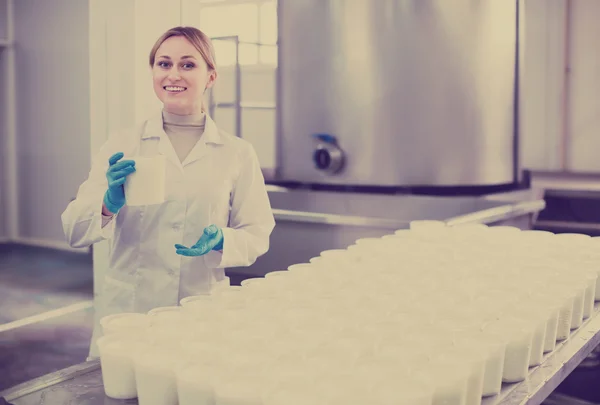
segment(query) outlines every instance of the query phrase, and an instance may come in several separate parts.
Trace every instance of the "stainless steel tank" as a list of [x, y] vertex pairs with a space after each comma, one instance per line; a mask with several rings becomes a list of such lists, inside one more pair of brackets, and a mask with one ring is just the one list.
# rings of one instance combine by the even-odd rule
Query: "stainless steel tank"
[[280, 180], [336, 185], [405, 186], [480, 186], [514, 183], [516, 174], [515, 96], [517, 41], [517, 0], [279, 0], [278, 131], [279, 135], [278, 166]]

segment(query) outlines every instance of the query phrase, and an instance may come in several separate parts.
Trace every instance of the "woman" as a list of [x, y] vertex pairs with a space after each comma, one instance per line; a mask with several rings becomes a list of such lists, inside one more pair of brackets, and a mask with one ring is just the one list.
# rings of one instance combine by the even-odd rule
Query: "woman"
[[[134, 127], [111, 135], [95, 159], [87, 180], [80, 186], [76, 199], [70, 203], [62, 216], [63, 228], [69, 244], [74, 247], [84, 247], [105, 239], [110, 240], [110, 260], [96, 299], [96, 314], [90, 357], [97, 357], [96, 339], [101, 335], [99, 320], [106, 315], [125, 312], [146, 312], [156, 307], [177, 305], [183, 297], [209, 292], [217, 283], [228, 282], [223, 269], [227, 267], [249, 266], [269, 248], [269, 238], [275, 223], [256, 153], [248, 142], [220, 131], [204, 109], [203, 96], [206, 89], [212, 86], [217, 77], [214, 52], [210, 39], [197, 28], [177, 27], [168, 31], [159, 38], [149, 54], [155, 93], [163, 104], [162, 111]], [[124, 184], [127, 176], [135, 171], [134, 156], [164, 155], [166, 159], [166, 201], [156, 205], [128, 207], [125, 197]]]

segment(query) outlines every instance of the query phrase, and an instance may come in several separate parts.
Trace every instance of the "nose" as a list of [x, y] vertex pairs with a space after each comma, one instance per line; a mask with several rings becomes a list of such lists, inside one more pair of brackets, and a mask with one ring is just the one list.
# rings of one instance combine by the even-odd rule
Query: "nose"
[[177, 69], [174, 68], [169, 71], [168, 76], [169, 79], [174, 81], [182, 79]]

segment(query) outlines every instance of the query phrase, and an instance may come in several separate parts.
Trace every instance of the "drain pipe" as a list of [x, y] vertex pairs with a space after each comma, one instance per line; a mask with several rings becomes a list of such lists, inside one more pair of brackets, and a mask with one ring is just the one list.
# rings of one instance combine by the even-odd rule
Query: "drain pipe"
[[571, 133], [570, 128], [571, 70], [571, 36], [572, 14], [572, 0], [566, 0], [565, 7], [564, 47], [563, 64], [564, 69], [562, 91], [561, 120], [561, 133], [559, 157], [560, 159], [560, 170], [567, 173], [570, 169], [569, 165], [570, 137]]

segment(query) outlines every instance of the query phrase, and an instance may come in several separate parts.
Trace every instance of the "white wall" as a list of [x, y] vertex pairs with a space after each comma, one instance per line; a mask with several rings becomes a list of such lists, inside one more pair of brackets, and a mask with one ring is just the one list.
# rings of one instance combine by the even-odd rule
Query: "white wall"
[[563, 89], [564, 55], [565, 0], [525, 0], [525, 28], [524, 75], [521, 85], [522, 118], [521, 127], [521, 152], [523, 165], [529, 169], [542, 170], [560, 170], [560, 143], [562, 119], [561, 110]]
[[[78, 151], [89, 149], [89, 86], [88, 63], [89, 57], [88, 34], [88, 2], [74, 2], [70, 0], [14, 0], [14, 39], [16, 95], [13, 105], [3, 105], [5, 113], [16, 119], [15, 125], [16, 145], [9, 145], [4, 152], [13, 158], [10, 169], [17, 172], [18, 211], [12, 207], [5, 220], [16, 220], [18, 225], [15, 234], [9, 236], [19, 241], [59, 247], [66, 247], [59, 217], [75, 192], [89, 166], [89, 156]], [[3, 143], [10, 139], [10, 134], [7, 130], [3, 135]], [[7, 86], [3, 88], [3, 96], [7, 96]], [[1, 73], [6, 77], [6, 69]]]
[[15, 194], [16, 176], [16, 168], [14, 152], [16, 148], [15, 143], [15, 127], [16, 123], [14, 111], [14, 104], [15, 91], [14, 78], [15, 74], [14, 51], [13, 47], [9, 46], [12, 42], [14, 37], [13, 12], [13, 0], [0, 0], [0, 123], [0, 242], [8, 241], [13, 236], [17, 234], [17, 222], [15, 216], [10, 213], [15, 211], [17, 198]]
[[3, 39], [7, 39], [9, 35], [9, 22], [8, 17], [9, 11], [8, 6], [9, 8], [9, 0], [0, 0], [0, 43]]
[[[531, 169], [549, 171], [600, 172], [600, 159], [596, 156], [600, 147], [600, 54], [597, 39], [600, 35], [600, 0], [571, 0], [571, 14], [569, 28], [566, 23], [568, 0], [526, 0], [527, 12], [527, 37], [526, 70], [523, 99], [524, 107], [523, 132], [522, 136], [524, 165]], [[565, 40], [569, 41], [569, 56], [565, 57]], [[566, 95], [567, 99], [566, 109], [562, 104]], [[567, 78], [569, 87], [564, 87]], [[567, 65], [571, 72], [567, 76]]]
[[[4, 90], [0, 95], [0, 183], [0, 241], [5, 241], [8, 236], [8, 230], [7, 219], [9, 215], [7, 194], [8, 196], [8, 180], [7, 173], [9, 173], [7, 163], [10, 162], [8, 154], [7, 129], [6, 121], [8, 114], [7, 108], [8, 104], [7, 92]], [[7, 60], [7, 49], [0, 46], [0, 89], [6, 89], [8, 84], [6, 72], [8, 67]]]
[[598, 153], [600, 149], [600, 48], [597, 41], [600, 36], [600, 2], [596, 0], [574, 0], [572, 6], [571, 45], [571, 78], [569, 129], [568, 136], [569, 142], [568, 157], [569, 169], [580, 172], [600, 172], [600, 159]]

